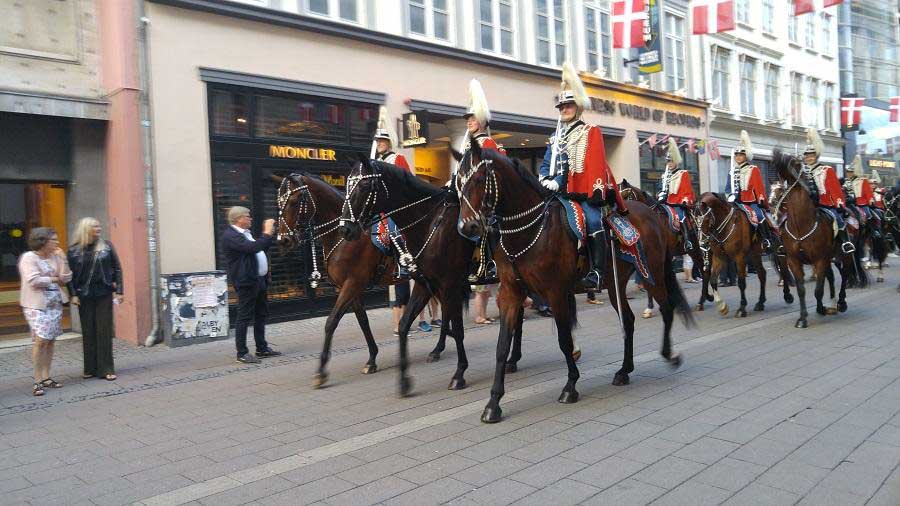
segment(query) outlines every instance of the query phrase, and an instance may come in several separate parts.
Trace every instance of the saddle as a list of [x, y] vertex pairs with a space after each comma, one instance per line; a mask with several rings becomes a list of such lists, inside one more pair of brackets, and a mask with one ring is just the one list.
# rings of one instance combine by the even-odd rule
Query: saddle
[[384, 255], [391, 256], [395, 256], [395, 249], [392, 242], [391, 237], [398, 234], [398, 227], [391, 217], [385, 217], [378, 221], [372, 225], [370, 235], [374, 246]]
[[670, 229], [677, 233], [681, 232], [682, 223], [686, 225], [688, 230], [694, 230], [693, 222], [683, 208], [679, 206], [673, 206], [666, 203], [661, 203], [655, 207], [667, 218]]
[[766, 222], [772, 230], [778, 233], [780, 226], [772, 216], [772, 215], [765, 211], [758, 205], [752, 205], [741, 202], [734, 202], [734, 206], [745, 214], [750, 222], [754, 229], [758, 227], [760, 223]]

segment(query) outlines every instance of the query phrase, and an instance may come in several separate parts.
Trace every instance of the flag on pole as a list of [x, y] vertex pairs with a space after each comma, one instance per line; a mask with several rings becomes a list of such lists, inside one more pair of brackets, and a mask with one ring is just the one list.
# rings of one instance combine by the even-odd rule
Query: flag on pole
[[613, 37], [613, 48], [638, 48], [644, 46], [645, 38], [645, 32], [649, 16], [646, 0], [616, 0], [613, 4], [612, 15]]
[[822, 9], [840, 4], [844, 0], [795, 0], [795, 10], [794, 15], [797, 16], [817, 10], [817, 6]]
[[697, 151], [695, 147], [695, 141], [693, 138], [689, 138], [686, 143], [687, 151], [691, 153], [696, 153]]
[[889, 106], [890, 114], [889, 122], [900, 122], [900, 96], [890, 97], [890, 108]]
[[706, 150], [706, 140], [704, 139], [699, 139], [697, 142], [697, 153], [701, 155], [705, 154]]
[[733, 30], [735, 27], [735, 21], [734, 0], [694, 0], [692, 6], [692, 34], [702, 34], [715, 33]]
[[841, 99], [841, 120], [842, 130], [847, 131], [852, 131], [858, 129], [861, 119], [861, 113], [865, 98], [845, 97]]
[[710, 160], [717, 160], [720, 158], [720, 154], [717, 140], [710, 140], [708, 143], [709, 156]]

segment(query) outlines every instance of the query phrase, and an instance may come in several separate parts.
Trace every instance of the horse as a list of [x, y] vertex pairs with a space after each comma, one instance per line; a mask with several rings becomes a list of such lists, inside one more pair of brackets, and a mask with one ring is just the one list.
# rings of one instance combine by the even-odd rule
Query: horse
[[[493, 150], [483, 150], [473, 141], [467, 165], [460, 168], [462, 204], [458, 229], [466, 236], [483, 235], [494, 218], [499, 222], [499, 247], [495, 257], [501, 282], [498, 298], [501, 319], [491, 397], [480, 418], [483, 423], [496, 423], [502, 420], [500, 401], [504, 393], [505, 367], [518, 315], [527, 290], [536, 292], [549, 302], [558, 332], [558, 344], [566, 360], [568, 379], [558, 399], [562, 403], [576, 403], [579, 398], [576, 383], [580, 375], [572, 353], [574, 346], [572, 332], [577, 320], [574, 291], [584, 272], [579, 269], [578, 243], [568, 224], [562, 205], [521, 163]], [[693, 324], [690, 308], [678, 284], [672, 264], [672, 252], [657, 216], [645, 205], [633, 201], [629, 203], [627, 220], [640, 232], [651, 275], [657, 284], [647, 283], [647, 289], [659, 303], [664, 323], [664, 333], [661, 354], [674, 368], [681, 364], [681, 357], [672, 351], [670, 333], [675, 309], [679, 309], [687, 325]], [[613, 385], [629, 384], [629, 373], [633, 371], [633, 342], [634, 316], [623, 293], [632, 269], [631, 265], [614, 255], [607, 255], [607, 270], [613, 273], [604, 277], [613, 307], [617, 310], [625, 336], [625, 349], [622, 367], [614, 374]]]
[[[873, 260], [877, 263], [878, 274], [875, 282], [884, 282], [883, 265], [887, 257], [888, 249], [884, 231], [884, 225], [878, 220], [866, 215], [862, 208], [854, 204], [848, 206], [859, 224], [858, 233], [854, 241], [855, 250], [854, 254], [856, 263], [860, 265], [867, 250], [870, 256], [869, 263]], [[845, 201], [849, 201], [847, 189], [844, 188]], [[855, 288], [855, 286], [848, 283], [848, 287]]]
[[[762, 261], [762, 246], [747, 215], [733, 203], [728, 203], [724, 197], [717, 193], [707, 192], [701, 195], [695, 207], [694, 219], [698, 226], [701, 246], [711, 255], [709, 276], [703, 279], [704, 288], [708, 283], [712, 290], [712, 294], [721, 315], [727, 315], [729, 311], [728, 305], [723, 301], [718, 291], [718, 279], [719, 273], [729, 260], [735, 261], [741, 300], [739, 308], [735, 312], [735, 317], [746, 317], [748, 313], [746, 307], [748, 303], [745, 292], [746, 286], [747, 264], [753, 265], [760, 283], [760, 294], [753, 311], [764, 311], [766, 299], [765, 291], [766, 271]], [[785, 302], [793, 303], [793, 298], [789, 291], [789, 283], [785, 282], [783, 287]], [[697, 309], [702, 310], [704, 301], [701, 297]], [[778, 263], [776, 258], [776, 270], [778, 270]]]
[[[649, 193], [631, 185], [628, 181], [623, 179], [619, 186], [623, 199], [639, 201], [657, 211], [667, 231], [667, 243], [675, 250], [675, 256], [688, 255], [695, 265], [701, 266], [701, 279], [708, 279], [708, 271], [703, 262], [703, 255], [698, 241], [692, 241], [691, 248], [686, 248], [684, 241], [679, 241], [676, 233], [668, 224], [668, 218], [664, 209], [652, 197]], [[652, 297], [648, 293], [648, 305], [642, 314], [642, 318], [651, 318], [654, 305]], [[715, 300], [705, 290], [706, 285], [704, 282], [700, 299], [701, 303], [705, 300], [711, 301]], [[688, 226], [688, 221], [693, 225], [692, 215], [688, 213], [683, 226]], [[694, 308], [702, 311], [702, 303]]]
[[[396, 261], [383, 253], [370, 241], [347, 241], [340, 236], [339, 221], [345, 198], [344, 194], [317, 176], [305, 173], [295, 173], [285, 177], [272, 175], [272, 180], [278, 184], [277, 202], [278, 206], [277, 235], [280, 244], [288, 246], [306, 245], [312, 249], [313, 267], [312, 280], [316, 285], [321, 278], [318, 269], [318, 258], [322, 259], [328, 279], [338, 288], [338, 296], [325, 324], [325, 337], [319, 365], [313, 380], [313, 387], [320, 388], [326, 383], [328, 376], [326, 366], [330, 359], [333, 334], [341, 319], [348, 309], [353, 309], [364, 335], [369, 353], [369, 358], [362, 370], [362, 374], [372, 374], [378, 371], [376, 360], [378, 349], [369, 324], [363, 300], [363, 291], [371, 285], [386, 286], [397, 283], [396, 270]], [[445, 338], [445, 330], [442, 326], [440, 338]]]
[[832, 231], [832, 221], [819, 210], [811, 197], [811, 193], [806, 181], [800, 175], [801, 161], [777, 147], [773, 152], [773, 166], [785, 184], [785, 190], [775, 205], [776, 213], [783, 214], [782, 236], [788, 267], [795, 280], [801, 308], [799, 317], [795, 324], [795, 328], [808, 328], [808, 317], [803, 265], [812, 265], [816, 281], [815, 295], [817, 303], [816, 311], [822, 316], [829, 313], [822, 302], [824, 291], [824, 282], [833, 262], [841, 273], [841, 282], [836, 309], [839, 313], [847, 310], [846, 293], [847, 283], [856, 270], [862, 280], [866, 279], [865, 272], [857, 266], [852, 253], [848, 254], [843, 253]]

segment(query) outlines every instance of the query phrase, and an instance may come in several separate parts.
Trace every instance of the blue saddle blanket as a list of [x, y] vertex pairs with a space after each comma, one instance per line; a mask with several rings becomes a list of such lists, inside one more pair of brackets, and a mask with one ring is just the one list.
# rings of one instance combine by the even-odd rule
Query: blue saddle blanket
[[841, 213], [836, 210], [837, 209], [821, 206], [823, 207], [819, 207], [820, 210], [832, 219], [832, 221], [836, 222], [838, 229], [844, 229], [846, 225], [845, 221]]
[[398, 227], [392, 218], [388, 217], [380, 220], [372, 225], [370, 234], [373, 244], [380, 250], [382, 254], [391, 255], [393, 251], [391, 237], [398, 234]]

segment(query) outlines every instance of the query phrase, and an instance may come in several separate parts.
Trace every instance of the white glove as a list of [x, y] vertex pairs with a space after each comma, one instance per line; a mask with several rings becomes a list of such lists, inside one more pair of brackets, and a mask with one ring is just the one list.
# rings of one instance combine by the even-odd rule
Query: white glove
[[657, 196], [658, 200], [664, 200], [667, 196], [668, 195], [664, 192], [660, 191]]
[[546, 178], [541, 181], [542, 186], [543, 186], [549, 190], [555, 192], [559, 190], [559, 184], [554, 179]]
[[736, 198], [734, 194], [730, 194], [727, 198], [727, 200], [729, 203], [733, 203], [736, 199]]

